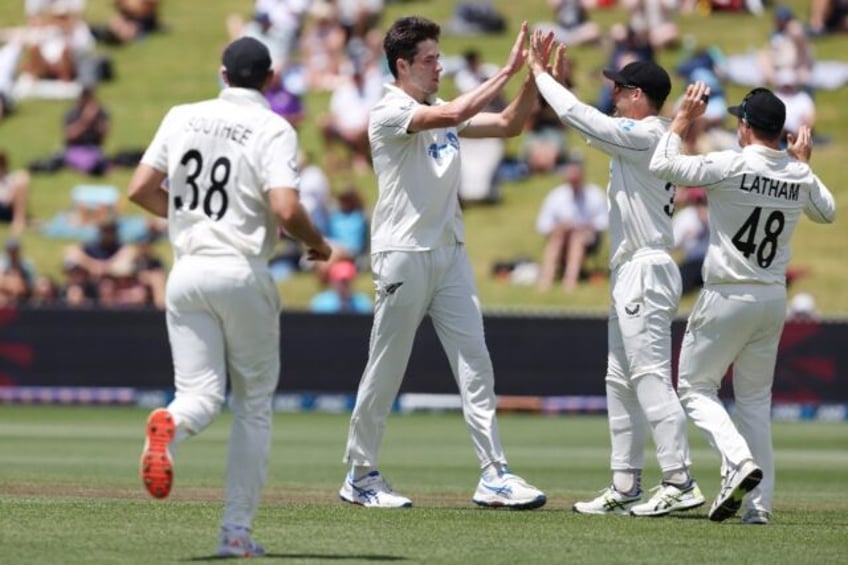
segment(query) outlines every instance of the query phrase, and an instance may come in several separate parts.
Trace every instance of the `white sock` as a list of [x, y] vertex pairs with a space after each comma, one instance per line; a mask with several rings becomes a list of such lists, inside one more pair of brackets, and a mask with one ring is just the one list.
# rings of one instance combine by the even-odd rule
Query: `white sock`
[[690, 480], [690, 476], [687, 470], [684, 468], [675, 470], [663, 472], [663, 482], [669, 484], [679, 487], [686, 486]]
[[622, 494], [630, 495], [634, 495], [641, 490], [641, 470], [637, 469], [631, 470], [613, 470], [613, 487]]
[[352, 466], [351, 473], [355, 481], [357, 481], [363, 478], [375, 469], [370, 466]]
[[492, 480], [497, 478], [508, 472], [508, 468], [506, 463], [500, 462], [493, 462], [484, 467], [482, 473], [483, 477], [487, 480]]

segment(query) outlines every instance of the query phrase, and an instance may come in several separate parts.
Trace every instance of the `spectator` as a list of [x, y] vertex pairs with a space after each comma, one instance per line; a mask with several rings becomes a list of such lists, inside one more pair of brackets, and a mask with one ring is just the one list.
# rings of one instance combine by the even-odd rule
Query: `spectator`
[[709, 245], [709, 234], [708, 213], [705, 190], [698, 188], [689, 188], [681, 187], [677, 189], [675, 205], [676, 211], [672, 219], [672, 228], [674, 240], [674, 249], [682, 251], [682, 256], [678, 262], [681, 274], [683, 295], [698, 290], [703, 286], [702, 269]]
[[818, 36], [829, 33], [843, 33], [848, 31], [848, 0], [812, 0], [810, 10], [810, 34], [814, 36]]
[[0, 261], [0, 306], [10, 306], [22, 304], [28, 300], [31, 294], [35, 278], [35, 272], [31, 263], [23, 258], [21, 254], [20, 241], [16, 238], [8, 238], [5, 244], [5, 252]]
[[331, 91], [343, 81], [343, 71], [346, 60], [345, 55], [346, 33], [338, 18], [338, 11], [335, 5], [325, 0], [315, 1], [310, 9], [303, 33], [299, 41], [300, 57], [304, 70], [307, 89], [312, 92]]
[[551, 287], [558, 272], [562, 271], [563, 291], [570, 292], [576, 288], [586, 257], [598, 251], [603, 233], [608, 228], [608, 209], [604, 191], [596, 185], [585, 183], [583, 162], [574, 161], [564, 166], [564, 177], [567, 182], [553, 189], [544, 200], [537, 219], [536, 230], [547, 238], [537, 284], [539, 291], [547, 291]]
[[33, 285], [32, 291], [28, 305], [35, 308], [42, 307], [48, 307], [56, 305], [59, 300], [59, 289], [56, 283], [51, 277], [44, 275], [37, 276]]
[[802, 322], [813, 322], [818, 321], [820, 317], [814, 297], [808, 293], [803, 292], [799, 292], [792, 297], [788, 304], [786, 317], [787, 321]]
[[299, 154], [300, 186], [300, 200], [317, 230], [326, 236], [329, 226], [329, 219], [332, 196], [329, 179], [321, 167], [314, 163], [311, 154], [301, 150]]
[[601, 39], [601, 30], [597, 23], [589, 21], [587, 6], [590, 2], [586, 0], [548, 0], [548, 4], [554, 11], [555, 21], [540, 24], [537, 28], [547, 31], [553, 31], [557, 41], [570, 46], [598, 43]]
[[337, 171], [340, 167], [333, 154], [335, 148], [341, 146], [345, 153], [343, 168], [347, 170], [351, 168], [360, 173], [365, 173], [370, 165], [370, 151], [367, 133], [368, 129], [368, 117], [370, 109], [380, 98], [382, 91], [382, 78], [376, 67], [366, 67], [358, 62], [352, 65], [348, 78], [336, 87], [331, 96], [329, 107], [329, 113], [319, 118], [319, 126], [321, 130], [329, 170]]
[[124, 258], [111, 262], [107, 272], [98, 280], [98, 305], [107, 308], [118, 308], [141, 307], [151, 303], [150, 289], [140, 281], [133, 262]]
[[119, 238], [117, 221], [113, 218], [107, 218], [98, 227], [98, 235], [95, 240], [80, 246], [69, 248], [66, 258], [74, 264], [82, 267], [87, 273], [91, 281], [96, 284], [111, 271], [114, 264], [121, 262], [133, 262], [135, 254], [135, 249], [122, 243]]
[[357, 262], [365, 258], [368, 244], [368, 220], [362, 198], [358, 190], [354, 186], [349, 186], [337, 196], [338, 205], [336, 209], [331, 212], [329, 217], [327, 238], [334, 251], [330, 263], [340, 259], [347, 259]]
[[[501, 200], [495, 175], [505, 152], [505, 141], [500, 138], [465, 138], [460, 144], [462, 178], [459, 191], [460, 200], [465, 205], [476, 203], [495, 203]], [[459, 93], [469, 92], [487, 80], [498, 71], [498, 66], [483, 63], [480, 52], [476, 49], [468, 49], [463, 56], [464, 66], [458, 70], [453, 79]], [[507, 106], [503, 96], [499, 93], [483, 110], [490, 112], [499, 112]]]
[[109, 130], [109, 115], [96, 96], [93, 90], [84, 87], [75, 105], [64, 116], [64, 139], [65, 143], [64, 158], [64, 165], [84, 173], [98, 176], [105, 173], [108, 165], [108, 161], [103, 151], [102, 147]]
[[15, 236], [20, 236], [26, 227], [28, 210], [27, 206], [30, 183], [30, 178], [28, 172], [22, 170], [10, 171], [6, 152], [0, 148], [0, 221], [11, 223], [11, 233]]
[[355, 264], [348, 260], [341, 260], [332, 264], [328, 270], [327, 279], [329, 288], [313, 297], [310, 303], [310, 310], [315, 313], [358, 313], [363, 314], [371, 312], [372, 308], [371, 300], [366, 294], [354, 291], [352, 285], [357, 272]]
[[71, 0], [35, 5], [28, 10], [29, 22], [23, 36], [24, 54], [21, 71], [26, 80], [56, 80], [64, 82], [72, 82], [80, 77], [80, 67], [93, 52], [94, 38], [82, 15], [83, 3]]
[[621, 5], [630, 12], [629, 26], [638, 33], [646, 36], [651, 46], [655, 49], [662, 49], [676, 45], [679, 38], [679, 31], [671, 16], [673, 11], [677, 10], [677, 0], [622, 0]]
[[156, 238], [156, 234], [150, 234], [137, 244], [133, 270], [137, 279], [147, 290], [146, 302], [151, 303], [157, 308], [161, 310], [165, 308], [165, 294], [167, 273], [163, 261], [155, 254], [153, 243]]
[[806, 86], [810, 84], [814, 60], [813, 50], [802, 24], [788, 6], [780, 5], [775, 8], [774, 17], [775, 27], [770, 37], [767, 48], [759, 53], [759, 62], [763, 75], [764, 81], [774, 85], [779, 71], [783, 69], [789, 69], [795, 72], [796, 78], [799, 84]]
[[566, 127], [547, 102], [541, 95], [537, 95], [535, 105], [529, 117], [524, 131], [522, 153], [530, 174], [545, 174], [553, 172], [557, 166], [565, 161], [567, 156]]
[[778, 71], [775, 78], [775, 95], [784, 103], [786, 110], [786, 117], [784, 125], [784, 135], [789, 134], [797, 137], [801, 126], [808, 126], [815, 134], [815, 126], [816, 110], [814, 101], [811, 95], [800, 87], [796, 72], [790, 68], [783, 68]]
[[56, 155], [29, 163], [30, 171], [36, 173], [44, 172], [49, 173], [55, 172], [65, 166], [93, 176], [101, 176], [106, 173], [109, 163], [102, 147], [109, 130], [110, 120], [109, 115], [96, 96], [93, 89], [87, 87], [82, 89], [73, 107], [66, 112], [63, 121], [63, 134], [64, 150]]
[[65, 276], [65, 281], [59, 292], [59, 300], [67, 306], [71, 308], [83, 308], [92, 306], [96, 303], [97, 297], [97, 288], [92, 281], [88, 271], [78, 262], [74, 258], [69, 258], [64, 261], [63, 268]]
[[123, 45], [142, 38], [153, 32], [160, 31], [162, 27], [160, 20], [160, 0], [115, 0], [114, 3], [116, 12], [105, 26], [94, 27], [92, 31], [98, 40], [108, 44], [117, 45]]

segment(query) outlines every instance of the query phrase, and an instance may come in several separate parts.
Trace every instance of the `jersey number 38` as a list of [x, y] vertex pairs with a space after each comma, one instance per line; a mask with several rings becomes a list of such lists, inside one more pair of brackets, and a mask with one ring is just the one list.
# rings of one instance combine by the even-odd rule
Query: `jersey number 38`
[[229, 179], [231, 171], [231, 161], [226, 157], [220, 157], [214, 161], [211, 167], [208, 182], [203, 190], [198, 184], [198, 179], [203, 168], [203, 158], [199, 150], [193, 149], [186, 152], [181, 159], [180, 164], [189, 170], [184, 182], [190, 189], [190, 200], [187, 205], [182, 195], [174, 195], [174, 205], [177, 210], [195, 210], [201, 202], [201, 192], [203, 193], [202, 204], [204, 213], [213, 220], [220, 220], [225, 214], [228, 207], [229, 199], [226, 189], [226, 185]]

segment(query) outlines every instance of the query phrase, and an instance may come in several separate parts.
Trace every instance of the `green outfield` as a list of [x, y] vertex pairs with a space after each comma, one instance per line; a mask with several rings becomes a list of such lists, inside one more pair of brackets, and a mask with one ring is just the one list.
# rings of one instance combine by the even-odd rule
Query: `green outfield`
[[[348, 415], [308, 414], [276, 414], [268, 484], [254, 530], [274, 561], [305, 564], [386, 562], [431, 563], [844, 563], [848, 550], [848, 438], [844, 424], [776, 423], [774, 431], [778, 471], [775, 515], [771, 526], [742, 526], [736, 518], [720, 525], [707, 521], [705, 508], [667, 518], [589, 517], [574, 515], [569, 508], [576, 499], [592, 496], [607, 480], [608, 439], [604, 417], [502, 415], [501, 432], [513, 469], [547, 492], [550, 501], [545, 508], [530, 513], [476, 509], [470, 500], [477, 477], [476, 460], [459, 414], [398, 415], [391, 417], [382, 456], [382, 469], [402, 493], [413, 498], [416, 507], [406, 510], [367, 510], [342, 504], [335, 495], [346, 470], [341, 463]], [[230, 415], [226, 412], [209, 430], [179, 447], [173, 496], [164, 502], [147, 499], [136, 473], [146, 411], [128, 408], [4, 407], [0, 407], [0, 562], [8, 565], [20, 563], [168, 563], [214, 560]], [[696, 477], [709, 500], [718, 487], [718, 459], [695, 431], [691, 435]], [[658, 480], [658, 471], [649, 455], [646, 483]]]

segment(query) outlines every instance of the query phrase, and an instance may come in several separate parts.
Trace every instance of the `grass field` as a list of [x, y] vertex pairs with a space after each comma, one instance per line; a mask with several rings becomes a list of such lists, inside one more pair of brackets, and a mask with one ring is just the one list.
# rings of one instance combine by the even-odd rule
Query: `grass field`
[[[112, 115], [112, 129], [106, 146], [107, 152], [147, 146], [164, 112], [173, 104], [214, 96], [218, 89], [216, 78], [219, 54], [227, 40], [224, 23], [227, 13], [251, 14], [252, 0], [183, 0], [163, 2], [163, 17], [170, 31], [124, 48], [99, 48], [113, 59], [117, 79], [100, 87], [99, 95]], [[534, 228], [536, 214], [546, 193], [562, 179], [550, 174], [504, 185], [504, 204], [466, 211], [468, 244], [484, 307], [490, 309], [525, 308], [606, 310], [608, 284], [584, 285], [567, 297], [556, 288], [543, 294], [527, 287], [505, 284], [490, 276], [493, 263], [520, 257], [540, 258], [543, 241]], [[808, 268], [811, 273], [797, 283], [796, 289], [813, 293], [824, 314], [848, 314], [848, 293], [840, 291], [848, 275], [848, 264], [839, 260], [842, 244], [848, 237], [848, 222], [824, 228], [803, 220], [793, 243], [793, 266]], [[0, 144], [9, 150], [12, 163], [16, 167], [59, 150], [61, 118], [69, 102], [27, 100], [20, 103], [17, 115], [0, 123]], [[691, 35], [699, 45], [718, 44], [725, 53], [743, 53], [765, 45], [773, 22], [770, 12], [759, 18], [745, 14], [685, 15], [676, 19], [683, 35]], [[835, 192], [843, 215], [848, 194], [841, 179], [848, 142], [848, 109], [844, 90], [823, 92], [817, 95], [819, 130], [832, 139], [829, 145], [816, 148], [812, 162], [820, 176]], [[458, 55], [471, 46], [479, 47], [487, 61], [502, 64], [522, 18], [532, 23], [551, 19], [547, 1], [516, 2], [495, 0], [491, 3], [509, 18], [508, 34], [468, 38], [445, 35], [440, 42], [445, 55]], [[31, 198], [33, 216], [45, 221], [70, 206], [70, 189], [91, 179], [65, 172], [52, 176], [35, 177]], [[609, 51], [594, 47], [577, 47], [568, 51], [576, 66], [576, 90], [586, 101], [594, 101], [600, 84], [599, 76]], [[66, 242], [48, 239], [31, 229], [24, 236], [24, 252], [43, 273], [59, 276]], [[446, 23], [453, 11], [455, 3], [447, 0], [419, 0], [387, 4], [385, 24], [401, 15], [418, 14]], [[310, 95], [306, 98], [307, 116], [300, 132], [302, 146], [318, 154], [322, 151], [314, 119], [327, 108], [328, 94]], [[307, 274], [294, 277], [280, 285], [285, 308], [304, 308], [318, 288], [313, 276]], [[597, 151], [587, 150], [582, 140], [569, 136], [570, 146], [581, 149], [587, 158], [587, 180], [605, 186], [608, 173], [608, 158]], [[815, 42], [817, 58], [845, 60], [847, 37], [832, 36]], [[22, 1], [0, 2], [0, 27], [23, 23]], [[92, 23], [105, 22], [112, 10], [111, 0], [87, 0], [86, 17]], [[623, 10], [616, 8], [593, 12], [591, 17], [607, 31], [613, 23], [627, 21]], [[368, 201], [373, 203], [376, 193], [374, 177], [370, 174], [354, 178]], [[117, 170], [101, 181], [125, 189], [130, 171]], [[659, 63], [673, 69], [681, 54], [673, 50], [659, 53]], [[787, 0], [801, 18], [806, 18], [809, 3], [804, 0]], [[730, 101], [739, 100], [747, 89], [732, 85], [727, 90]], [[356, 282], [360, 290], [372, 290], [366, 274]], [[351, 179], [339, 177], [331, 179], [336, 190]], [[683, 84], [675, 77], [673, 97], [682, 93]], [[122, 208], [127, 214], [139, 211], [124, 200]], [[160, 245], [162, 256], [171, 259], [167, 244]], [[694, 297], [685, 298], [681, 311], [688, 310]], [[445, 81], [443, 95], [451, 96], [450, 81]], [[520, 81], [514, 79], [506, 89], [513, 93]], [[509, 145], [513, 151], [521, 145], [518, 138]], [[7, 230], [1, 226], [0, 240]]]
[[[269, 479], [254, 531], [275, 561], [304, 564], [377, 562], [490, 564], [545, 563], [746, 563], [751, 564], [844, 563], [848, 552], [848, 445], [844, 425], [816, 423], [777, 423], [774, 428], [778, 481], [774, 520], [768, 527], [742, 526], [736, 518], [718, 525], [707, 520], [705, 508], [667, 518], [589, 517], [572, 514], [573, 501], [591, 496], [607, 482], [608, 440], [604, 417], [545, 417], [507, 414], [501, 417], [502, 434], [513, 469], [547, 492], [550, 503], [539, 511], [517, 512], [478, 509], [469, 501], [477, 479], [476, 463], [464, 425], [457, 414], [418, 414], [391, 417], [382, 455], [382, 469], [400, 491], [414, 499], [414, 509], [375, 511], [343, 505], [335, 495], [346, 470], [340, 461], [345, 441], [348, 415], [310, 414], [276, 414]], [[173, 496], [164, 502], [147, 499], [136, 473], [146, 411], [124, 408], [1, 407], [0, 412], [0, 562], [9, 565], [23, 563], [169, 563], [213, 560], [221, 503], [229, 413], [225, 413], [207, 431], [179, 447]], [[718, 459], [696, 432], [691, 433], [695, 475], [709, 501], [718, 487]], [[658, 481], [659, 472], [649, 455], [646, 483]]]

